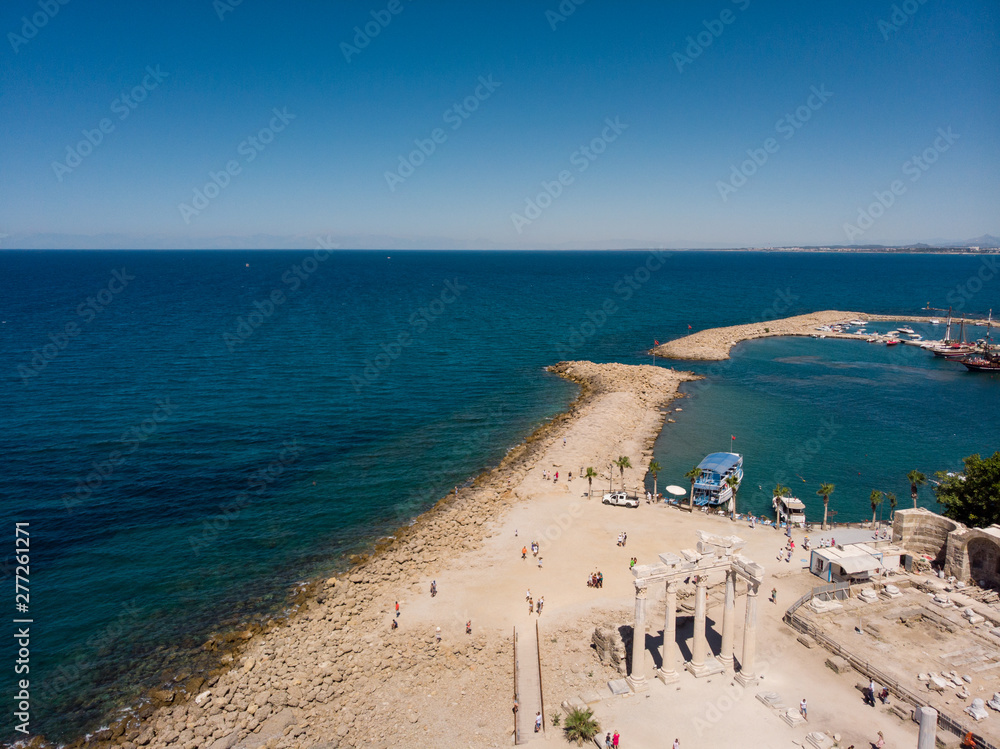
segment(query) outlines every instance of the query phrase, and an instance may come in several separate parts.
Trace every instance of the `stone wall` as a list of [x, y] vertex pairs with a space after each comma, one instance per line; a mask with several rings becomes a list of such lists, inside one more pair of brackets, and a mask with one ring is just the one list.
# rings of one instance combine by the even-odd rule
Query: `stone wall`
[[982, 587], [1000, 587], [1000, 527], [995, 525], [984, 529], [964, 529], [952, 533], [949, 537], [947, 572], [964, 581], [974, 581]]
[[596, 627], [591, 639], [601, 663], [613, 667], [622, 675], [626, 674], [626, 648], [618, 628], [610, 624]]
[[938, 565], [946, 565], [947, 553], [949, 534], [966, 526], [923, 508], [896, 510], [893, 525], [893, 540], [911, 553], [931, 555]]

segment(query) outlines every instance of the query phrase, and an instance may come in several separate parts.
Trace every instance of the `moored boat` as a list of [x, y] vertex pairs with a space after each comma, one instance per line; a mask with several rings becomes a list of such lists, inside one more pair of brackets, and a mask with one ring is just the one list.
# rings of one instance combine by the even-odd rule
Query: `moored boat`
[[805, 506], [803, 502], [797, 498], [786, 496], [774, 496], [772, 500], [772, 505], [778, 517], [779, 522], [784, 522], [790, 525], [804, 526], [806, 521], [805, 514]]
[[698, 506], [707, 506], [714, 507], [728, 505], [733, 495], [733, 490], [726, 482], [731, 475], [737, 478], [737, 491], [743, 476], [743, 457], [739, 454], [727, 452], [719, 452], [707, 455], [697, 466], [701, 473], [699, 477], [695, 480], [693, 492], [693, 503]]

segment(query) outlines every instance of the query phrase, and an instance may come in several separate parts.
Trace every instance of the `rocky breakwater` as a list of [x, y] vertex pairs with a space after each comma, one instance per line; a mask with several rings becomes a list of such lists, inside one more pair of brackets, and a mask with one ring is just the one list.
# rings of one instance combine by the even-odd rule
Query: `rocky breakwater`
[[728, 359], [731, 348], [740, 342], [761, 338], [781, 336], [806, 336], [821, 335], [830, 338], [866, 340], [867, 336], [848, 333], [820, 333], [817, 328], [856, 319], [871, 321], [914, 322], [929, 322], [931, 318], [920, 316], [892, 316], [843, 311], [822, 311], [786, 318], [704, 330], [660, 345], [650, 350], [654, 355], [674, 359], [712, 361]]
[[549, 370], [580, 384], [581, 393], [568, 409], [511, 450], [499, 466], [479, 476], [470, 487], [448, 496], [412, 524], [376, 544], [375, 552], [343, 575], [312, 583], [295, 616], [253, 634], [241, 646], [222, 654], [229, 667], [161, 685], [138, 710], [70, 746], [95, 748], [267, 749], [418, 746], [441, 744], [487, 747], [508, 745], [511, 731], [512, 648], [510, 631], [477, 626], [474, 634], [465, 633], [465, 612], [454, 611], [439, 621], [420, 620], [417, 615], [395, 618], [394, 603], [428, 596], [427, 584], [449, 565], [466, 564], [466, 555], [479, 549], [505, 511], [523, 495], [522, 484], [553, 438], [564, 433], [584, 416], [597, 417], [593, 427], [606, 436], [624, 420], [637, 423], [650, 445], [664, 416], [658, 407], [675, 397], [679, 383], [696, 376], [662, 367], [563, 361]]

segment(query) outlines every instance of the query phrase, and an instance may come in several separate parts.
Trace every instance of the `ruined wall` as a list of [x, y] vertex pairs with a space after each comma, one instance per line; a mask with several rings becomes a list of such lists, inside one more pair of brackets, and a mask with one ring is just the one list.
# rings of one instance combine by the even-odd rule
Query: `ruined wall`
[[602, 664], [610, 665], [622, 675], [626, 674], [626, 648], [618, 628], [610, 624], [600, 627], [596, 627], [592, 637], [592, 643]]
[[893, 521], [893, 540], [911, 553], [931, 555], [937, 564], [943, 565], [946, 563], [949, 534], [957, 530], [966, 528], [962, 524], [922, 508], [897, 510]]
[[948, 555], [946, 572], [965, 582], [974, 582], [983, 587], [1000, 587], [1000, 527], [995, 525], [985, 529], [962, 529], [949, 535]]

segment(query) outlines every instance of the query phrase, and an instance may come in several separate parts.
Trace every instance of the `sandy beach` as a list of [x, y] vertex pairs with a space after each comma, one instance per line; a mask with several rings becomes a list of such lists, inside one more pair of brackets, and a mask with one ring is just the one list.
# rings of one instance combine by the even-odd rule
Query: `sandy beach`
[[[733, 326], [707, 329], [660, 345], [650, 350], [654, 355], [674, 359], [712, 361], [728, 359], [731, 348], [740, 342], [761, 338], [787, 336], [812, 336], [821, 335], [830, 338], [865, 340], [869, 336], [850, 333], [818, 333], [817, 327], [854, 320], [928, 323], [933, 319], [944, 321], [940, 316], [896, 316], [878, 315], [856, 312], [829, 310], [785, 318]], [[966, 321], [967, 326], [975, 322]]]

